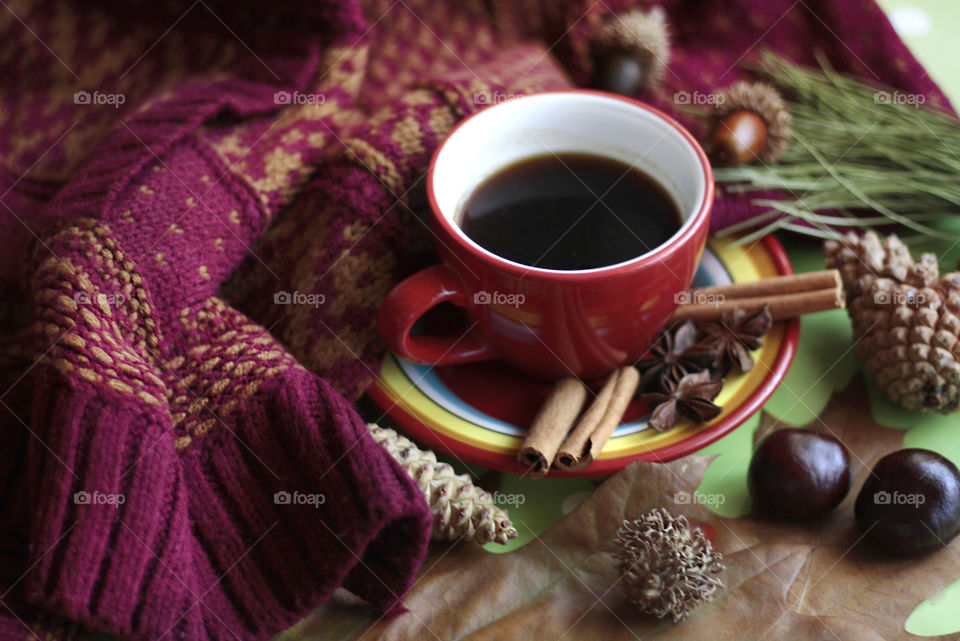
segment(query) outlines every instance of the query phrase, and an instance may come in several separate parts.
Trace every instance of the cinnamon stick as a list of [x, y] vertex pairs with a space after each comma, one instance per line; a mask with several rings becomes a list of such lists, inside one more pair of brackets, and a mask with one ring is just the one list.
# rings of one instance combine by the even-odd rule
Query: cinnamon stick
[[755, 281], [699, 288], [691, 291], [691, 302], [695, 304], [702, 302], [711, 302], [717, 300], [766, 296], [777, 296], [794, 293], [810, 291], [816, 291], [834, 288], [838, 289], [842, 288], [842, 281], [839, 271], [835, 269], [765, 278]]
[[577, 469], [584, 452], [584, 448], [597, 425], [601, 422], [610, 404], [621, 371], [617, 369], [611, 373], [593, 402], [577, 424], [573, 431], [563, 443], [555, 457], [554, 462], [559, 468], [568, 470]]
[[673, 318], [673, 322], [684, 322], [690, 320], [698, 322], [719, 320], [723, 313], [740, 306], [748, 315], [760, 311], [765, 304], [769, 305], [772, 318], [775, 321], [796, 317], [811, 313], [845, 307], [843, 288], [829, 288], [813, 291], [799, 292], [773, 296], [760, 296], [744, 298], [727, 298], [721, 302], [683, 305], [677, 306]]
[[557, 382], [552, 391], [539, 410], [518, 453], [518, 461], [531, 468], [531, 474], [537, 476], [545, 474], [548, 470], [561, 443], [579, 415], [587, 396], [587, 387], [578, 379], [570, 377]]
[[565, 470], [576, 470], [588, 466], [599, 454], [620, 422], [640, 382], [640, 374], [634, 366], [626, 366], [614, 371], [609, 377], [601, 391], [572, 432], [560, 448], [554, 460], [557, 466]]

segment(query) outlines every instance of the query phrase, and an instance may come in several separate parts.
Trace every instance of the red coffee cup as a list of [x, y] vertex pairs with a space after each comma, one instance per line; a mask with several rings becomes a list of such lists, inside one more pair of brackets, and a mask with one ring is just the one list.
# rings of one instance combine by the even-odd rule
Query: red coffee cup
[[[469, 116], [453, 129], [435, 152], [426, 180], [436, 249], [441, 262], [402, 281], [386, 297], [377, 316], [380, 335], [388, 347], [400, 357], [426, 364], [452, 364], [501, 358], [529, 374], [545, 381], [573, 375], [588, 380], [639, 358], [668, 320], [693, 278], [706, 240], [715, 189], [709, 160], [693, 136], [671, 117], [642, 103], [616, 95], [586, 90], [536, 93], [494, 105]], [[641, 169], [664, 187], [677, 204], [683, 223], [669, 240], [637, 258], [601, 268], [569, 271], [537, 268], [510, 261], [485, 249], [466, 236], [457, 224], [459, 209], [475, 187], [493, 173], [521, 159], [551, 153], [581, 152], [611, 157]], [[446, 301], [463, 309], [471, 327], [461, 335], [443, 336], [411, 332], [427, 310]]]

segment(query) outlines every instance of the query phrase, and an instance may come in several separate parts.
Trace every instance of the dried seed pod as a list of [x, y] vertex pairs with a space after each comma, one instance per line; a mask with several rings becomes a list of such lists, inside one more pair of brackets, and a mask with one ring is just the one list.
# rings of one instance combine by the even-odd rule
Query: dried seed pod
[[724, 585], [717, 576], [722, 570], [721, 556], [698, 528], [692, 530], [685, 516], [675, 517], [662, 508], [655, 508], [633, 521], [624, 521], [617, 535], [616, 542], [619, 548], [616, 554], [630, 600], [644, 612], [659, 617], [672, 616], [675, 622], [682, 620], [701, 604], [711, 600], [715, 591]]
[[594, 40], [594, 45], [597, 61], [592, 86], [624, 95], [634, 95], [643, 87], [656, 86], [662, 81], [669, 58], [670, 48], [670, 38], [663, 11], [656, 9], [647, 12], [634, 10], [611, 18], [597, 30]]

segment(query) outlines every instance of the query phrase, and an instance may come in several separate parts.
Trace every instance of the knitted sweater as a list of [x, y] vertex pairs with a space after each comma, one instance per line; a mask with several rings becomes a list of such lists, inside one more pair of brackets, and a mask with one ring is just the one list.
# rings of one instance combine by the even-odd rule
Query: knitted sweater
[[[388, 289], [418, 266], [409, 244], [428, 235], [422, 219], [422, 175], [433, 149], [458, 118], [506, 95], [586, 84], [593, 71], [593, 32], [634, 2], [472, 0], [457, 2], [366, 0], [260, 3], [213, 0], [192, 3], [9, 1], [0, 17], [0, 243], [0, 426], [0, 638], [58, 637], [96, 629], [135, 639], [262, 639], [286, 628], [342, 586], [389, 613], [397, 610], [425, 552], [431, 517], [422, 497], [400, 467], [371, 439], [351, 404], [370, 382], [382, 352], [374, 328], [376, 308]], [[673, 62], [662, 86], [640, 96], [669, 110], [674, 91], [708, 91], [738, 79], [736, 64], [758, 39], [803, 62], [813, 42], [824, 44], [839, 70], [877, 74], [892, 85], [943, 99], [869, 0], [848, 3], [741, 0], [718, 13], [712, 2], [663, 1], [674, 35]], [[835, 33], [853, 35], [839, 46]]]

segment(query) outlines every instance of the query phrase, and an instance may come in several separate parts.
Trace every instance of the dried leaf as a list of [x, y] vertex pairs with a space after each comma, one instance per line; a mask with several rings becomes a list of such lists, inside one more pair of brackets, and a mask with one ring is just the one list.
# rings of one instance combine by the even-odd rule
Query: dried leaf
[[[857, 641], [904, 638], [904, 621], [916, 605], [960, 575], [960, 539], [931, 556], [909, 560], [887, 558], [860, 540], [853, 518], [852, 502], [876, 459], [902, 446], [902, 432], [877, 426], [870, 418], [864, 393], [859, 383], [834, 398], [821, 418], [809, 427], [835, 433], [851, 450], [855, 478], [850, 496], [828, 517], [804, 523], [783, 523], [758, 515], [733, 520], [719, 517], [700, 504], [674, 502], [677, 492], [693, 493], [709, 460], [695, 455], [666, 464], [634, 463], [606, 481], [578, 508], [537, 539], [515, 552], [498, 556], [464, 543], [435, 548], [424, 564], [421, 575], [405, 602], [410, 611], [391, 620], [379, 619], [370, 611], [339, 596], [283, 636], [290, 639], [488, 640], [513, 639], [717, 639], [744, 640], [769, 639]], [[727, 569], [720, 577], [727, 587], [717, 592], [714, 599], [678, 624], [641, 615], [628, 603], [617, 572], [614, 539], [621, 522], [654, 507], [663, 507], [713, 529]]]

